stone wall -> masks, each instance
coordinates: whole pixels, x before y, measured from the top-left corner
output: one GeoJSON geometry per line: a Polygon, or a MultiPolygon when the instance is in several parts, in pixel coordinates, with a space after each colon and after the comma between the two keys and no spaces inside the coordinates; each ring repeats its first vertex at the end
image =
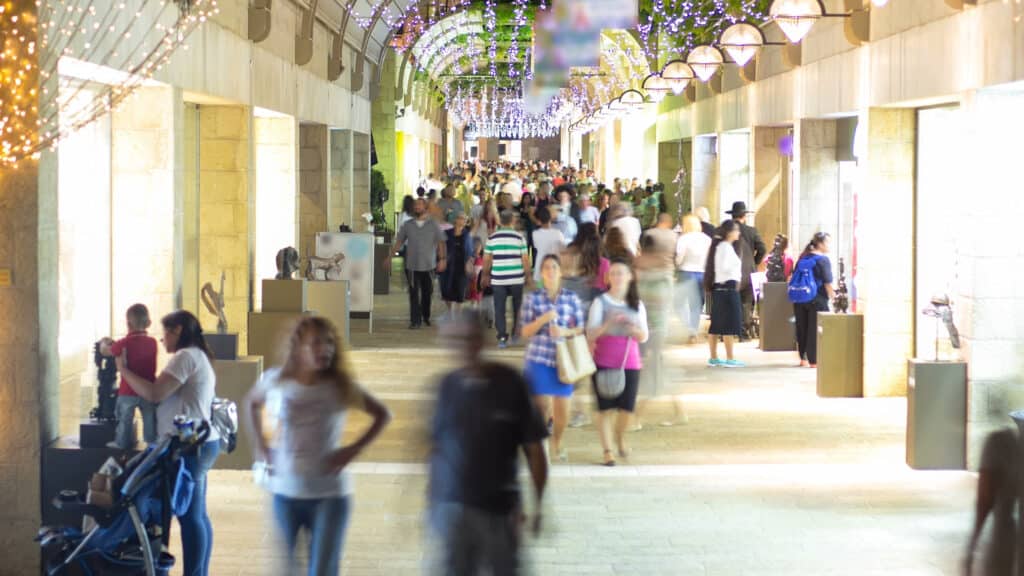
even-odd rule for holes
{"type": "MultiPolygon", "coordinates": [[[[680,210],[676,196],[676,191],[680,185],[672,182],[681,168],[685,168],[687,172],[687,183],[690,178],[690,171],[692,148],[690,141],[676,141],[658,143],[658,176],[657,181],[665,185],[664,193],[669,212],[678,218],[680,210]]],[[[687,195],[683,201],[684,205],[683,212],[693,211],[689,203],[688,189],[684,189],[687,195]]]]}
{"type": "MultiPolygon", "coordinates": [[[[723,133],[719,137],[718,153],[719,164],[719,206],[718,213],[730,208],[735,201],[742,201],[751,207],[750,152],[750,134],[746,132],[723,133]]],[[[723,214],[723,218],[729,217],[723,214]]]]}
{"type": "MultiPolygon", "coordinates": [[[[253,156],[250,187],[251,193],[252,218],[249,228],[252,249],[251,254],[252,275],[251,279],[252,309],[262,309],[262,280],[276,276],[276,254],[281,248],[292,246],[299,250],[298,231],[299,218],[296,163],[299,149],[296,144],[298,127],[294,119],[286,116],[265,116],[261,114],[252,118],[253,128],[253,156]]],[[[307,254],[299,249],[300,258],[307,254]]]]}
{"type": "Polygon", "coordinates": [[[298,248],[301,255],[311,255],[315,253],[315,243],[316,233],[328,231],[328,130],[326,126],[317,124],[302,124],[299,128],[299,241],[298,248]]]}
{"type": "MultiPolygon", "coordinates": [[[[200,284],[211,282],[218,288],[221,273],[225,273],[225,312],[230,332],[239,332],[239,350],[246,350],[247,314],[250,307],[250,125],[251,116],[249,108],[229,106],[199,106],[199,195],[198,208],[199,250],[198,277],[200,284]]],[[[216,328],[217,318],[203,308],[198,315],[203,325],[208,329],[216,328]]]]}

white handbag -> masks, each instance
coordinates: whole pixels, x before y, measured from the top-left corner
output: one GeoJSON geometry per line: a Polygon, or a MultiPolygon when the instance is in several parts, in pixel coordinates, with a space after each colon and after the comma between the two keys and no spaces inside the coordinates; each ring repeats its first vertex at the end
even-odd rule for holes
{"type": "Polygon", "coordinates": [[[597,370],[590,352],[588,343],[585,336],[581,334],[562,339],[556,340],[556,357],[558,369],[559,381],[568,384],[573,384],[594,374],[597,370]]]}

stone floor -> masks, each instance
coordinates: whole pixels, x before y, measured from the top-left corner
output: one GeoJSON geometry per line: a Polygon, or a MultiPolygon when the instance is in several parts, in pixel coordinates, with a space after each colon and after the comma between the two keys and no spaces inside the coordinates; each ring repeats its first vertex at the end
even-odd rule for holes
{"type": "MultiPolygon", "coordinates": [[[[936,575],[957,573],[970,522],[975,476],[964,472],[914,472],[903,463],[905,404],[903,399],[826,400],[815,397],[813,371],[794,368],[792,354],[764,353],[745,345],[738,354],[750,367],[738,370],[704,368],[705,346],[674,346],[665,355],[670,377],[684,382],[689,424],[665,429],[656,424],[670,415],[671,405],[664,401],[651,402],[644,417],[644,429],[630,435],[634,456],[613,470],[594,465],[601,455],[592,426],[568,431],[569,463],[554,465],[542,537],[527,542],[531,574],[701,575],[764,574],[936,575]]],[[[352,365],[361,382],[387,402],[397,415],[394,423],[354,467],[356,482],[355,510],[345,549],[344,575],[419,574],[426,546],[421,528],[426,480],[423,465],[427,448],[423,440],[434,377],[451,363],[432,330],[406,331],[403,294],[379,298],[374,335],[366,334],[366,322],[353,323],[352,365]]],[[[268,497],[252,484],[247,473],[214,470],[210,477],[209,506],[216,534],[212,575],[279,574],[274,567],[279,556],[268,514],[268,497]]],[[[509,363],[521,363],[522,349],[492,353],[509,363]]],[[[354,417],[349,425],[356,430],[366,420],[354,417]]]]}

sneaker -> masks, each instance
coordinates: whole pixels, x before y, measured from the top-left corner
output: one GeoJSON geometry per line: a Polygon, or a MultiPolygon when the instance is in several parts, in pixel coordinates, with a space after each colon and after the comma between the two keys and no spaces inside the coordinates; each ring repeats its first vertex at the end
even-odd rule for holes
{"type": "Polygon", "coordinates": [[[498,349],[507,349],[509,345],[507,339],[500,339],[497,345],[498,349]]]}
{"type": "Polygon", "coordinates": [[[590,423],[589,419],[585,414],[581,412],[576,412],[572,417],[568,425],[569,428],[580,428],[585,426],[590,423]]]}
{"type": "Polygon", "coordinates": [[[430,327],[431,325],[431,321],[428,319],[424,319],[423,322],[425,326],[430,327]]]}
{"type": "Polygon", "coordinates": [[[709,367],[716,367],[723,366],[724,362],[721,360],[717,358],[713,358],[708,360],[707,365],[709,367]]]}
{"type": "Polygon", "coordinates": [[[741,368],[747,366],[743,362],[736,360],[726,360],[722,365],[728,368],[741,368]]]}

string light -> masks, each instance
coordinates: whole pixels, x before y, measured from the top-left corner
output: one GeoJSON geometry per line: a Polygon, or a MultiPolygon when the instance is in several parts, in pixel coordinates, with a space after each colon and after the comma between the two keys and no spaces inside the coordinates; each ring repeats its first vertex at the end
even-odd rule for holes
{"type": "Polygon", "coordinates": [[[216,0],[124,0],[97,8],[93,3],[83,6],[76,0],[36,0],[36,12],[13,13],[10,2],[0,6],[0,39],[3,54],[0,69],[0,164],[11,167],[28,158],[35,158],[44,149],[53,149],[64,138],[113,110],[155,74],[184,43],[191,32],[217,12],[216,0]],[[61,67],[75,62],[75,74],[62,74],[61,67]],[[148,31],[132,38],[132,29],[148,31]]]}

